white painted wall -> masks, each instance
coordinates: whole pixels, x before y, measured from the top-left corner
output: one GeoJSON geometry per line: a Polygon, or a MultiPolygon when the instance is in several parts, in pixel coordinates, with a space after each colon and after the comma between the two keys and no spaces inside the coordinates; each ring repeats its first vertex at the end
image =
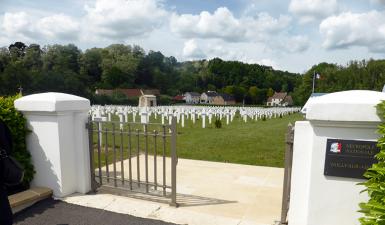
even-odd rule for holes
{"type": "Polygon", "coordinates": [[[291,195],[289,215],[290,220],[290,224],[306,224],[308,214],[309,196],[309,191],[311,171],[311,156],[312,152],[308,149],[312,149],[312,145],[314,133],[312,127],[308,121],[300,121],[295,124],[294,148],[293,155],[291,190],[291,195]]]}
{"type": "Polygon", "coordinates": [[[357,212],[359,208],[358,204],[367,200],[367,193],[359,193],[365,188],[356,184],[365,180],[348,178],[328,176],[324,176],[324,168],[326,149],[326,142],[328,138],[354,140],[363,140],[374,141],[378,139],[376,132],[377,126],[381,121],[376,112],[375,107],[381,100],[385,100],[385,93],[370,91],[347,91],[325,95],[318,98],[309,106],[306,117],[308,121],[297,122],[295,126],[295,132],[290,207],[288,217],[289,224],[298,225],[352,225],[359,224],[358,220],[363,214],[357,212]]]}
{"type": "Polygon", "coordinates": [[[90,104],[89,100],[81,97],[60,93],[43,93],[23,97],[15,101],[15,107],[24,114],[27,119],[28,128],[32,131],[27,137],[27,148],[30,152],[32,156],[32,161],[36,171],[34,178],[31,184],[33,186],[42,186],[51,188],[55,197],[63,197],[76,192],[85,193],[91,190],[90,173],[90,167],[88,141],[88,133],[85,125],[87,121],[90,104]]]}

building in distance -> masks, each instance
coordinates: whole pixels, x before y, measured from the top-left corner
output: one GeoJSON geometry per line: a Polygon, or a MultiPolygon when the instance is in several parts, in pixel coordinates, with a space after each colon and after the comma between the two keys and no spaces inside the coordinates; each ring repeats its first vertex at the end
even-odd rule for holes
{"type": "Polygon", "coordinates": [[[186,92],[184,95],[184,99],[187,104],[199,104],[200,100],[200,96],[202,95],[196,92],[186,92]]]}
{"type": "Polygon", "coordinates": [[[286,93],[288,92],[275,92],[273,96],[268,98],[267,102],[267,106],[284,106],[284,107],[288,106],[292,106],[293,104],[293,100],[291,96],[286,93]]]}

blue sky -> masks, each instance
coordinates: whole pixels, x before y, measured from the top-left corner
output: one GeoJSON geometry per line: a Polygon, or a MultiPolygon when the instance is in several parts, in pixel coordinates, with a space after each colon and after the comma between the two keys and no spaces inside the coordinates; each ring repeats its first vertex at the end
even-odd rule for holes
{"type": "Polygon", "coordinates": [[[22,41],[28,44],[37,43],[41,45],[74,43],[83,50],[93,47],[104,47],[114,43],[137,44],[148,50],[159,50],[168,56],[173,55],[180,61],[218,57],[228,60],[232,60],[269,65],[275,68],[295,72],[304,72],[313,65],[322,62],[336,63],[344,65],[351,60],[375,58],[385,58],[385,0],[357,0],[353,1],[343,0],[69,0],[65,1],[39,0],[0,0],[0,46],[6,46],[16,41],[22,41]]]}

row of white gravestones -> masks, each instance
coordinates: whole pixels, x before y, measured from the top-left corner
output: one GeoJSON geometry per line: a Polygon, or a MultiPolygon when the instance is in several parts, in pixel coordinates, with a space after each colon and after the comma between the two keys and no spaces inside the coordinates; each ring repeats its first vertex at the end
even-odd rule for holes
{"type": "Polygon", "coordinates": [[[225,107],[203,106],[167,106],[145,107],[139,107],[115,105],[105,105],[107,106],[93,105],[90,111],[93,120],[98,120],[111,121],[114,115],[118,117],[120,122],[120,128],[122,128],[124,122],[132,122],[149,123],[152,115],[156,119],[160,116],[162,125],[167,122],[171,125],[172,117],[177,117],[177,123],[184,127],[186,120],[191,120],[194,125],[199,118],[202,122],[202,128],[205,128],[207,123],[211,124],[213,119],[225,119],[228,126],[233,120],[236,114],[239,113],[243,121],[247,123],[248,119],[252,120],[256,120],[264,118],[269,119],[283,116],[300,111],[300,108],[296,107],[286,108],[272,108],[250,107],[231,107],[229,106],[225,107]],[[132,121],[128,121],[131,114],[132,121]]]}

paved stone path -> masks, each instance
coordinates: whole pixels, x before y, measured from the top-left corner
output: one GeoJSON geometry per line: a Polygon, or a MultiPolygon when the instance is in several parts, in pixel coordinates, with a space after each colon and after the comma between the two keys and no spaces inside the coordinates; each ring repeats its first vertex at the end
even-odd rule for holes
{"type": "Polygon", "coordinates": [[[42,201],[23,211],[15,215],[14,221],[14,225],[118,225],[172,225],[172,224],[156,220],[146,219],[123,214],[116,213],[98,209],[85,207],[51,199],[47,199],[42,201]]]}
{"type": "MultiPolygon", "coordinates": [[[[181,207],[177,208],[170,207],[167,201],[135,193],[120,193],[120,196],[102,189],[96,195],[81,195],[77,194],[61,199],[69,203],[111,211],[140,217],[160,220],[178,224],[201,225],[271,225],[280,218],[282,198],[282,190],[284,169],[267,167],[244,165],[193,160],[179,158],[177,173],[177,201],[181,207]]],[[[153,157],[149,157],[149,172],[153,170],[153,157]]],[[[136,171],[136,158],[132,158],[134,179],[136,171]]],[[[158,171],[162,171],[161,157],[158,157],[158,171]]],[[[125,171],[129,171],[127,159],[124,163],[125,171]]],[[[161,172],[158,172],[158,183],[162,182],[161,172]]],[[[148,175],[151,182],[154,178],[152,172],[148,175]]],[[[171,161],[168,157],[165,165],[170,165],[171,161]]],[[[141,163],[141,171],[144,171],[144,163],[141,163]]],[[[171,179],[168,175],[167,179],[168,185],[171,179]]],[[[144,162],[144,155],[139,158],[144,162]]],[[[171,174],[168,166],[167,174],[171,174]]],[[[109,169],[112,171],[112,164],[109,169]]]]}

